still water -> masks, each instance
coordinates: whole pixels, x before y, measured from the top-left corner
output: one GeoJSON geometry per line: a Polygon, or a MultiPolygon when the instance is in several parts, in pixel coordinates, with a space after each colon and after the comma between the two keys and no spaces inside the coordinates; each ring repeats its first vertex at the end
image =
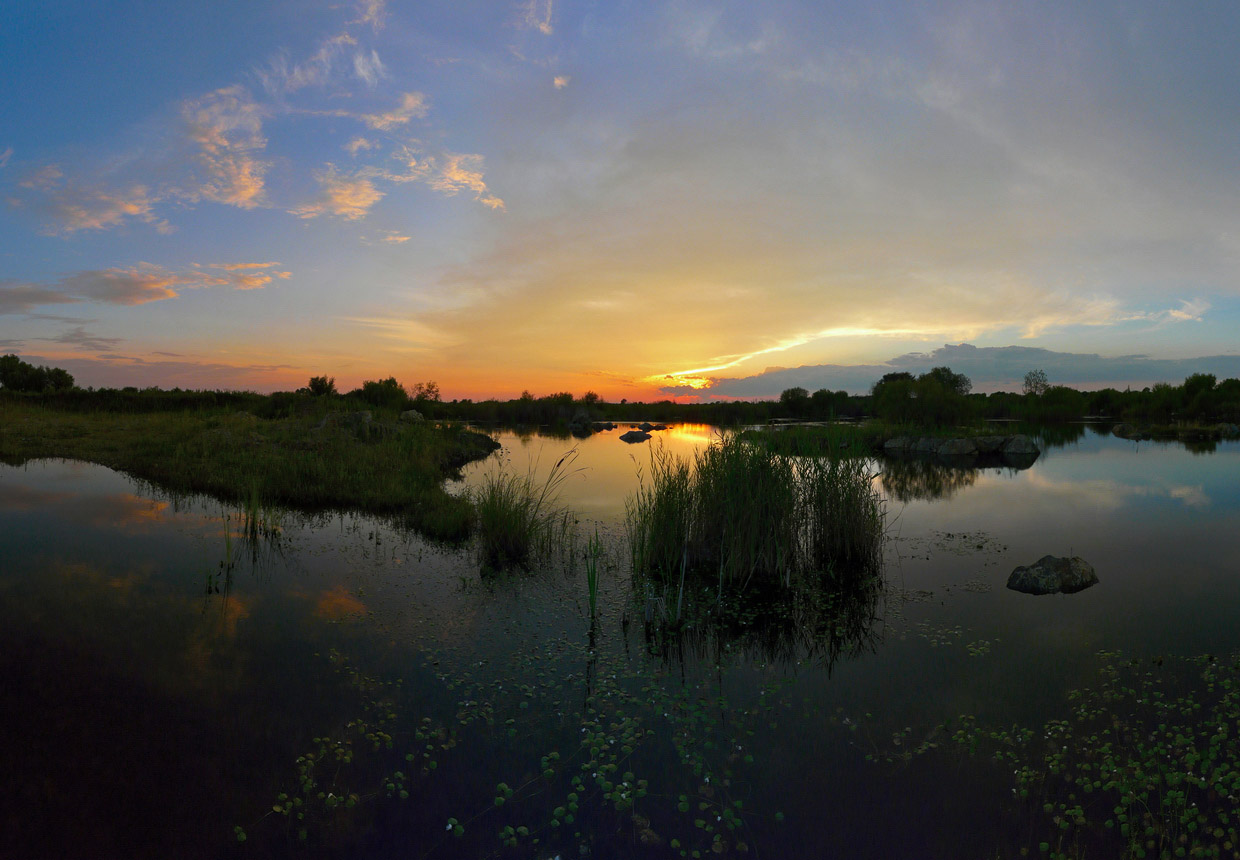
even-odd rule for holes
{"type": "MultiPolygon", "coordinates": [[[[175,499],[101,467],[59,460],[0,467],[0,722],[6,753],[0,776],[2,857],[682,857],[1017,857],[1058,836],[1038,799],[1016,796],[1011,766],[946,748],[938,724],[967,714],[980,725],[1040,727],[1070,714],[1069,691],[1097,684],[1100,650],[1148,661],[1240,650],[1240,444],[1193,452],[1177,444],[1135,443],[1082,427],[1051,441],[1031,468],[954,471],[876,462],[887,511],[886,589],[832,647],[815,648],[813,635],[690,635],[673,647],[647,641],[629,578],[623,528],[624,499],[649,472],[648,445],[625,446],[613,431],[582,440],[501,434],[502,456],[468,467],[460,492],[497,468],[544,472],[575,447],[560,499],[577,513],[579,535],[601,537],[599,612],[591,621],[582,552],[528,575],[482,580],[470,550],[437,547],[367,517],[266,512],[254,531],[238,511],[208,499],[175,499]],[[1047,554],[1083,557],[1096,568],[1101,584],[1071,596],[1034,597],[1005,589],[1010,570],[1047,554]]],[[[686,457],[713,437],[711,427],[683,425],[654,435],[672,453],[686,457]]],[[[1119,856],[1124,846],[1099,829],[1077,835],[1091,856],[1119,856]]]]}

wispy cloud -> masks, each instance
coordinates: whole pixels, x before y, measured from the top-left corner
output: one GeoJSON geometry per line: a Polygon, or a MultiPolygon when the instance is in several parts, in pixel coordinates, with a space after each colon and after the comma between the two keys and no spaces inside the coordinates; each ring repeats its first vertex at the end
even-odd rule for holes
{"type": "Polygon", "coordinates": [[[388,131],[405,124],[415,117],[420,118],[426,116],[429,106],[425,94],[414,91],[403,94],[397,107],[389,111],[384,112],[358,115],[359,119],[373,129],[383,131],[388,131]]]}
{"type": "Polygon", "coordinates": [[[378,146],[375,142],[359,136],[352,139],[342,147],[351,155],[355,157],[361,152],[374,149],[378,146]]]}
{"type": "Polygon", "coordinates": [[[383,28],[386,17],[385,0],[359,0],[358,5],[360,17],[351,22],[371,25],[376,32],[383,28]]]}
{"type": "Polygon", "coordinates": [[[50,163],[42,166],[19,181],[18,185],[24,188],[41,189],[53,188],[59,185],[64,176],[64,172],[60,165],[54,163],[50,163]]]}
{"type": "Polygon", "coordinates": [[[54,192],[50,201],[50,209],[57,221],[46,226],[45,231],[51,235],[72,233],[81,230],[105,230],[122,224],[130,218],[153,224],[163,233],[171,229],[168,224],[155,216],[153,208],[155,202],[146,186],[138,185],[123,190],[111,191],[78,188],[72,185],[66,185],[54,192]]]}
{"type": "Polygon", "coordinates": [[[551,35],[554,31],[552,21],[554,8],[554,0],[526,0],[518,5],[519,20],[522,26],[537,30],[546,35],[551,35]]]}
{"type": "Polygon", "coordinates": [[[191,199],[201,198],[242,208],[253,208],[264,203],[264,174],[268,166],[254,156],[266,146],[266,140],[262,133],[264,110],[242,86],[233,86],[215,91],[201,98],[183,102],[181,113],[189,139],[198,147],[198,161],[207,173],[204,180],[184,192],[191,199]]]}
{"type": "Polygon", "coordinates": [[[345,50],[357,45],[357,40],[346,32],[324,40],[315,53],[302,62],[291,64],[286,54],[280,54],[269,61],[266,68],[254,70],[267,93],[275,96],[287,95],[307,87],[324,85],[331,79],[337,60],[345,50]]]}
{"type": "Polygon", "coordinates": [[[390,231],[383,237],[383,241],[392,244],[402,244],[411,240],[411,236],[403,235],[395,231],[390,231]]]}
{"type": "Polygon", "coordinates": [[[379,80],[387,76],[386,70],[377,53],[373,49],[368,53],[360,52],[354,53],[354,72],[357,77],[372,87],[376,86],[379,80]]]}
{"type": "Polygon", "coordinates": [[[1,152],[0,153],[0,170],[6,167],[14,152],[12,147],[8,147],[1,152]]]}
{"type": "Polygon", "coordinates": [[[317,200],[290,210],[297,217],[307,219],[325,215],[341,217],[347,220],[359,220],[365,217],[371,207],[384,197],[384,192],[375,187],[374,183],[368,177],[343,175],[330,163],[326,169],[314,175],[320,186],[320,195],[317,200]]]}
{"type": "Polygon", "coordinates": [[[277,270],[273,268],[282,265],[277,262],[254,263],[208,264],[207,268],[223,270],[229,274],[223,275],[223,282],[231,284],[236,290],[250,290],[262,288],[276,279],[286,280],[292,277],[292,272],[277,270]]]}
{"type": "Polygon", "coordinates": [[[561,90],[567,87],[572,79],[567,75],[558,75],[553,78],[553,85],[556,90],[561,90]]]}
{"type": "Polygon", "coordinates": [[[428,181],[432,188],[450,196],[462,190],[469,190],[475,192],[475,199],[492,209],[503,210],[505,206],[503,200],[488,192],[483,171],[483,156],[476,154],[447,154],[432,177],[428,181]]]}
{"type": "Polygon", "coordinates": [[[119,344],[124,342],[124,338],[98,336],[87,331],[84,326],[78,326],[63,332],[56,336],[36,339],[65,345],[69,345],[83,350],[99,352],[111,351],[119,344]]]}

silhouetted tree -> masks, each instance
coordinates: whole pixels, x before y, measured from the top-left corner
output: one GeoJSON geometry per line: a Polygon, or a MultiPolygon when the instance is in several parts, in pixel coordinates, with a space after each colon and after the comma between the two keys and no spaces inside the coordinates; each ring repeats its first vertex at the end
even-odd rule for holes
{"type": "Polygon", "coordinates": [[[430,380],[430,381],[415,383],[410,392],[411,395],[414,400],[421,403],[433,402],[437,403],[441,401],[440,389],[436,381],[430,380]]]}
{"type": "Polygon", "coordinates": [[[310,394],[317,396],[335,395],[337,392],[334,377],[320,376],[310,378],[308,386],[310,394]]]}
{"type": "Polygon", "coordinates": [[[1026,395],[1041,396],[1050,388],[1046,373],[1040,369],[1036,369],[1028,372],[1024,377],[1023,390],[1026,395]]]}
{"type": "Polygon", "coordinates": [[[74,379],[68,372],[60,368],[52,368],[44,366],[37,367],[22,360],[16,355],[10,354],[0,357],[0,387],[13,391],[36,392],[68,390],[74,387],[74,379]]]}

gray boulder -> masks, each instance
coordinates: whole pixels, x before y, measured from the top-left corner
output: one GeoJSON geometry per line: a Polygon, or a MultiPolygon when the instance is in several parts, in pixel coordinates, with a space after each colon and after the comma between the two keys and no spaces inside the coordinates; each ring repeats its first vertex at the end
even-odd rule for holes
{"type": "Polygon", "coordinates": [[[1061,593],[1068,594],[1078,592],[1098,583],[1098,578],[1092,566],[1079,557],[1066,558],[1048,555],[1029,566],[1016,567],[1008,579],[1007,588],[1024,593],[1039,595],[1061,593]]]}
{"type": "Polygon", "coordinates": [[[1009,455],[1038,455],[1040,450],[1029,436],[1022,434],[1016,434],[1006,438],[1002,447],[1002,453],[1009,455]]]}
{"type": "Polygon", "coordinates": [[[651,434],[637,430],[630,430],[619,437],[620,440],[630,444],[647,441],[651,438],[651,434]]]}
{"type": "Polygon", "coordinates": [[[914,441],[904,436],[899,436],[887,440],[883,445],[884,452],[893,453],[901,453],[909,449],[912,445],[914,441]]]}
{"type": "Polygon", "coordinates": [[[418,412],[419,411],[412,409],[401,412],[399,419],[401,423],[417,423],[425,420],[423,416],[418,412]]]}
{"type": "Polygon", "coordinates": [[[973,439],[969,438],[948,439],[941,443],[937,450],[938,456],[950,458],[968,457],[976,454],[978,449],[973,439]]]}
{"type": "Polygon", "coordinates": [[[984,454],[995,454],[1001,451],[1007,437],[990,435],[991,436],[981,436],[974,439],[975,444],[979,453],[984,454]]]}
{"type": "Polygon", "coordinates": [[[941,440],[934,437],[921,437],[916,442],[913,448],[916,452],[924,454],[931,454],[937,452],[938,448],[942,444],[941,440]]]}

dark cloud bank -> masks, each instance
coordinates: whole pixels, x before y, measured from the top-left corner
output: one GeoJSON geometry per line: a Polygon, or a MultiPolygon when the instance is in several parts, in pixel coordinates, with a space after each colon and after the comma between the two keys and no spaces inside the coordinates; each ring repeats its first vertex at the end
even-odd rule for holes
{"type": "Polygon", "coordinates": [[[773,397],[789,388],[845,390],[855,394],[865,393],[887,372],[906,371],[917,375],[943,364],[973,380],[974,391],[1021,390],[1025,373],[1036,368],[1045,371],[1050,382],[1082,389],[1142,387],[1158,382],[1179,383],[1192,373],[1213,373],[1219,378],[1240,377],[1240,355],[1219,355],[1185,359],[1156,359],[1141,355],[1106,357],[1016,346],[979,348],[969,344],[947,345],[928,353],[908,353],[875,365],[818,365],[789,368],[772,368],[751,377],[717,378],[708,390],[696,390],[683,386],[669,386],[659,389],[667,395],[694,394],[724,399],[773,397]]]}

